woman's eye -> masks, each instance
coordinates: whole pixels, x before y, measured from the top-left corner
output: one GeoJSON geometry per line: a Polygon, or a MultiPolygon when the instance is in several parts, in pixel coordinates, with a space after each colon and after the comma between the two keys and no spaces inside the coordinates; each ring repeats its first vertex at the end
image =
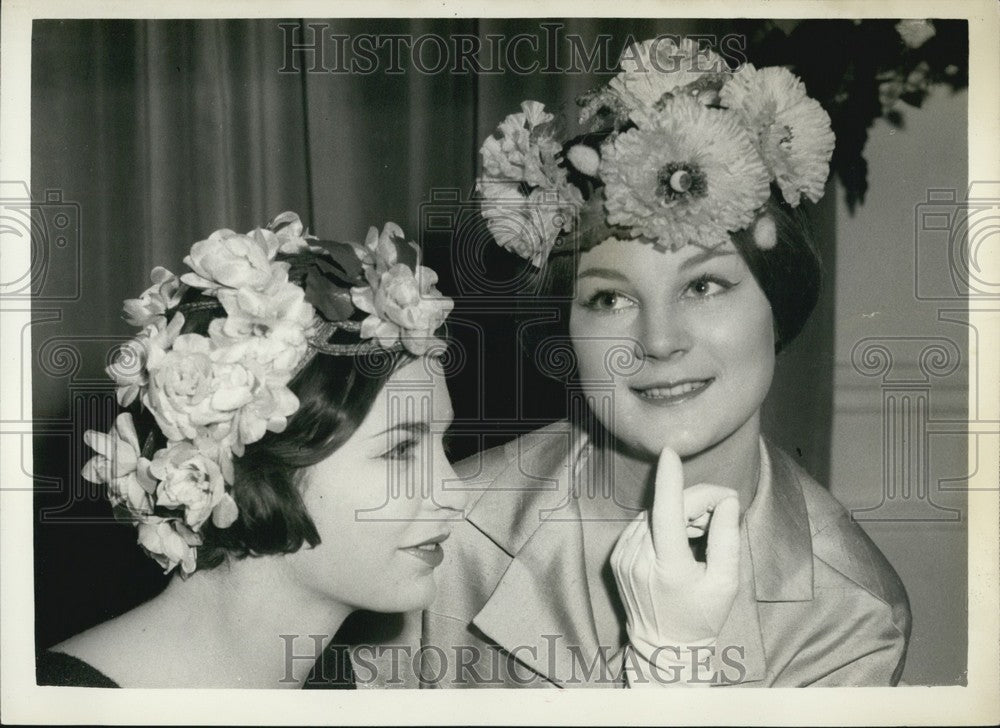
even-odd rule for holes
{"type": "Polygon", "coordinates": [[[412,458],[416,450],[417,440],[409,439],[400,442],[384,454],[382,457],[387,460],[407,460],[412,458]]]}
{"type": "Polygon", "coordinates": [[[689,293],[692,297],[704,298],[719,294],[732,288],[735,285],[729,281],[719,277],[706,274],[690,282],[687,287],[685,293],[689,293]]]}
{"type": "Polygon", "coordinates": [[[584,305],[591,310],[600,311],[617,312],[635,305],[635,300],[620,292],[611,290],[599,291],[588,298],[584,305]]]}

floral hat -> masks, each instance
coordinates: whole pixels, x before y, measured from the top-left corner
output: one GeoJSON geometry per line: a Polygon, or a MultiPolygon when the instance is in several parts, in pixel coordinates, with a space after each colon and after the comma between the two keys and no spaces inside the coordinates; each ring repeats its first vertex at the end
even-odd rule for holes
{"type": "Polygon", "coordinates": [[[184,262],[190,270],[179,277],[159,266],[151,272],[152,285],[137,298],[124,301],[124,319],[141,331],[118,351],[107,372],[117,384],[116,399],[125,408],[137,400],[151,413],[167,443],[154,453],[152,435],[141,445],[130,413],[121,413],[109,433],[87,431],[83,439],[97,454],[86,463],[81,475],[92,483],[105,484],[117,516],[138,525],[138,544],[168,572],[180,564],[184,575],[193,572],[205,522],[227,529],[238,517],[238,506],[228,491],[234,480],[233,459],[268,432],[282,432],[300,404],[288,384],[316,353],[357,356],[373,351],[404,352],[417,356],[441,354],[444,344],[434,336],[454,305],[436,289],[436,273],[420,264],[419,250],[394,223],[387,223],[381,233],[371,227],[364,244],[321,241],[306,232],[296,213],[285,212],[264,227],[242,235],[225,228],[194,244],[184,262]],[[223,314],[209,323],[207,336],[182,332],[186,313],[206,309],[223,314]]]}
{"type": "Polygon", "coordinates": [[[721,57],[688,38],[676,42],[666,35],[627,47],[620,62],[621,72],[606,85],[579,96],[580,121],[590,131],[569,141],[560,139],[558,120],[537,101],[523,101],[520,112],[507,117],[481,147],[483,174],[478,180],[483,215],[496,242],[540,267],[550,254],[572,248],[562,244],[572,237],[581,250],[611,238],[642,238],[672,250],[690,243],[711,247],[728,241],[730,233],[752,227],[756,243],[765,249],[776,244],[774,222],[763,212],[774,184],[789,206],[798,206],[803,198],[818,202],[823,193],[835,141],[828,114],[806,91],[802,81],[782,66],[757,69],[750,63],[733,72],[721,57]]]}

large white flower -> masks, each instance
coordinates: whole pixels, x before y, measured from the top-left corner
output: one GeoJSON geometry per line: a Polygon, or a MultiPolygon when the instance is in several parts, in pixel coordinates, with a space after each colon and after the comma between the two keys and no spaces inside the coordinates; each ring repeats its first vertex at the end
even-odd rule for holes
{"type": "Polygon", "coordinates": [[[708,89],[703,90],[698,87],[707,77],[728,73],[728,66],[720,56],[709,49],[700,47],[695,39],[684,37],[678,43],[666,35],[627,46],[619,62],[622,72],[609,82],[608,88],[620,97],[625,106],[636,112],[642,113],[655,108],[663,102],[665,94],[678,94],[683,87],[688,87],[688,94],[694,94],[703,104],[712,103],[718,97],[708,89]]]}
{"type": "Polygon", "coordinates": [[[228,437],[234,454],[242,456],[245,446],[262,438],[266,431],[281,432],[287,425],[287,419],[298,408],[298,400],[287,387],[290,372],[271,368],[256,357],[256,345],[265,340],[257,337],[229,346],[215,347],[211,338],[191,334],[179,336],[172,347],[150,370],[150,380],[144,401],[169,440],[228,437]]]}
{"type": "Polygon", "coordinates": [[[165,315],[168,310],[175,307],[179,304],[185,289],[180,280],[175,275],[165,268],[156,266],[152,271],[150,277],[153,284],[136,299],[128,299],[124,301],[123,310],[123,316],[128,323],[134,326],[142,328],[151,324],[157,319],[165,315]]]}
{"type": "Polygon", "coordinates": [[[600,175],[605,184],[607,222],[628,228],[633,236],[643,236],[673,250],[690,242],[708,246],[726,243],[729,232],[747,227],[769,196],[769,175],[738,117],[728,111],[705,107],[689,96],[679,96],[666,100],[662,112],[650,115],[637,127],[610,139],[602,147],[600,175]]]}
{"type": "Polygon", "coordinates": [[[750,131],[751,139],[789,205],[798,206],[803,195],[815,203],[822,197],[835,141],[828,114],[817,101],[808,97],[803,82],[782,66],[756,69],[752,64],[747,64],[740,70],[721,89],[721,103],[739,116],[750,131]]]}
{"type": "MultiPolygon", "coordinates": [[[[231,419],[222,421],[221,426],[225,428],[221,432],[231,443],[232,452],[238,456],[243,456],[245,446],[262,439],[267,431],[282,432],[287,426],[287,419],[298,409],[299,400],[287,386],[289,372],[282,370],[274,370],[261,365],[245,351],[228,347],[219,350],[216,354],[216,362],[213,372],[217,391],[212,397],[212,406],[219,411],[230,413],[231,419]]],[[[219,440],[218,425],[214,424],[211,429],[212,436],[219,440]]]]}
{"type": "Polygon", "coordinates": [[[107,484],[109,497],[113,506],[124,505],[135,517],[153,513],[153,502],[152,495],[156,489],[156,481],[150,472],[150,460],[143,457],[131,414],[122,412],[117,418],[110,432],[105,433],[89,430],[84,434],[84,442],[98,453],[86,463],[82,471],[83,478],[97,484],[107,484]]]}
{"type": "Polygon", "coordinates": [[[144,403],[153,414],[163,434],[170,440],[194,439],[199,433],[198,427],[232,418],[231,410],[250,400],[250,386],[244,381],[235,391],[215,392],[211,340],[196,334],[183,334],[176,338],[171,349],[151,361],[149,367],[149,384],[144,394],[144,403]],[[221,394],[219,398],[242,402],[223,411],[213,407],[212,399],[221,394]]]}
{"type": "Polygon", "coordinates": [[[262,291],[270,284],[273,275],[272,262],[282,242],[272,231],[257,229],[244,235],[225,229],[213,232],[209,238],[194,244],[184,261],[193,271],[180,276],[183,282],[193,287],[204,289],[206,294],[214,295],[220,288],[249,288],[262,291]]]}
{"type": "Polygon", "coordinates": [[[234,521],[238,513],[235,502],[226,491],[225,482],[219,465],[191,442],[181,440],[156,452],[150,465],[150,473],[160,481],[156,491],[158,506],[184,510],[183,520],[193,531],[198,531],[210,516],[217,527],[226,528],[234,521]]]}
{"type": "Polygon", "coordinates": [[[202,542],[202,538],[179,519],[153,516],[138,524],[138,542],[149,555],[168,573],[180,564],[185,575],[196,571],[197,548],[202,542]]]}

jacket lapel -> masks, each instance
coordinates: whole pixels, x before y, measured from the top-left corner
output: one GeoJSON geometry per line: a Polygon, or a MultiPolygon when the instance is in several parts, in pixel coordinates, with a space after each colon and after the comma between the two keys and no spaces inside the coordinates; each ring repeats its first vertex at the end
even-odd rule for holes
{"type": "Polygon", "coordinates": [[[716,653],[721,657],[726,650],[730,650],[730,664],[716,662],[716,669],[731,678],[741,674],[743,684],[767,680],[766,652],[759,619],[758,602],[810,601],[813,597],[813,558],[810,524],[801,485],[781,453],[762,439],[760,447],[761,459],[759,484],[754,498],[741,523],[742,552],[745,556],[740,564],[740,584],[732,610],[719,636],[716,653]],[[732,663],[738,661],[743,670],[734,670],[732,663]]]}
{"type": "Polygon", "coordinates": [[[801,485],[786,456],[762,440],[760,448],[761,456],[761,475],[754,501],[745,518],[754,573],[754,593],[757,600],[767,602],[810,601],[813,597],[813,557],[809,518],[801,485]]]}
{"type": "Polygon", "coordinates": [[[600,679],[607,667],[599,648],[584,566],[583,536],[573,489],[578,486],[579,465],[586,446],[586,437],[564,423],[546,428],[510,443],[506,468],[468,514],[467,519],[509,554],[512,560],[487,602],[473,619],[475,625],[523,665],[556,684],[610,684],[610,679],[600,679]],[[597,665],[589,681],[584,667],[596,659],[597,665]]]}

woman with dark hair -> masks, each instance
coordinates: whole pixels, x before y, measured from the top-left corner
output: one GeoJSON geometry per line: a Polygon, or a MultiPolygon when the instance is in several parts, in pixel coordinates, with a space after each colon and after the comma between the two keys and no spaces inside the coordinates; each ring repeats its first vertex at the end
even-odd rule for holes
{"type": "Polygon", "coordinates": [[[477,494],[456,534],[437,600],[423,616],[423,640],[450,656],[446,663],[424,661],[421,678],[432,687],[520,686],[887,685],[899,682],[909,635],[910,617],[906,594],[890,564],[832,496],[784,453],[762,438],[759,411],[772,381],[775,354],[798,334],[817,300],[821,271],[799,203],[822,196],[834,142],[827,115],[792,74],[783,68],[729,70],[721,58],[686,39],[678,44],[666,37],[629,47],[616,79],[579,99],[591,131],[564,144],[543,104],[525,101],[484,144],[480,188],[487,225],[496,241],[539,267],[544,297],[562,307],[548,351],[568,340],[572,366],[562,369],[570,391],[570,418],[478,455],[457,466],[477,494]]]}
{"type": "MultiPolygon", "coordinates": [[[[380,234],[372,227],[365,245],[322,241],[306,234],[295,213],[284,213],[267,227],[242,235],[223,229],[193,246],[185,261],[191,271],[178,278],[161,267],[152,272],[153,287],[125,303],[125,318],[142,331],[122,349],[108,371],[116,382],[119,403],[132,409],[118,416],[110,433],[86,432],[85,442],[97,452],[82,473],[91,482],[106,484],[116,514],[137,527],[139,545],[173,577],[162,593],[136,608],[38,654],[38,684],[113,687],[301,687],[313,665],[301,655],[320,652],[353,610],[399,612],[428,606],[435,592],[433,572],[443,558],[442,547],[465,496],[440,484],[455,477],[443,452],[441,435],[452,417],[448,392],[438,362],[444,343],[434,336],[453,305],[435,289],[436,274],[420,265],[417,248],[390,222],[380,234]]],[[[354,687],[341,673],[340,686],[354,687]]]]}

